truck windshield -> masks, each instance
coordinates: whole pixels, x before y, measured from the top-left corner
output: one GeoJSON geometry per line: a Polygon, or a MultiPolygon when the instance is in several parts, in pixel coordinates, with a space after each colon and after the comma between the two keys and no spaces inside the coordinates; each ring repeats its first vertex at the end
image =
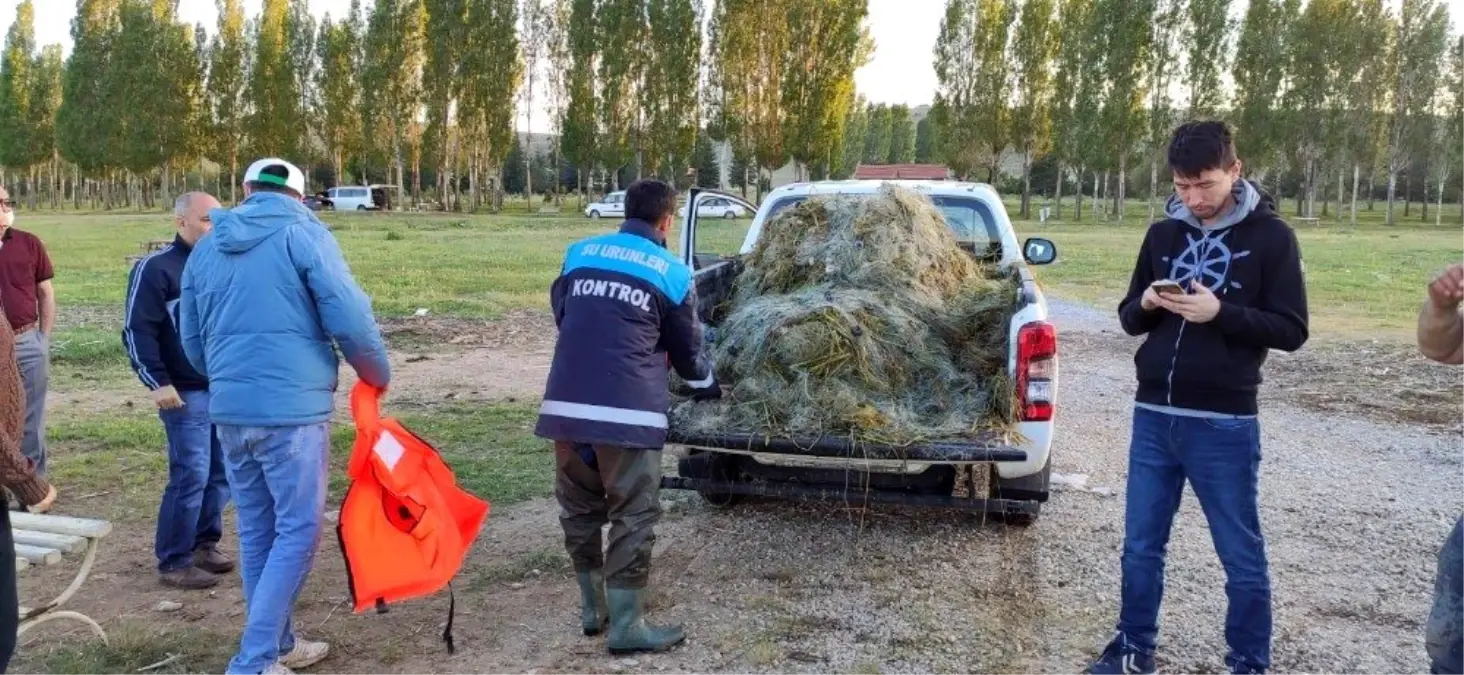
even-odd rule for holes
{"type": "MultiPolygon", "coordinates": [[[[960,243],[981,252],[995,248],[999,249],[1001,241],[995,218],[989,206],[979,198],[932,195],[931,199],[960,243]]],[[[777,214],[808,199],[807,195],[783,198],[771,206],[763,226],[770,223],[777,214]]]]}

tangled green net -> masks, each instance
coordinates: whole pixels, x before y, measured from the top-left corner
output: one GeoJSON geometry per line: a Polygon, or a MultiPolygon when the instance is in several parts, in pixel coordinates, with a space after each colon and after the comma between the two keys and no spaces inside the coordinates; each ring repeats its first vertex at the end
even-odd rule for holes
{"type": "Polygon", "coordinates": [[[923,440],[956,439],[978,432],[1009,429],[1015,420],[1013,386],[1007,373],[1008,332],[1018,293],[1017,281],[963,251],[940,213],[926,197],[889,185],[876,195],[815,197],[788,209],[766,225],[722,314],[711,349],[715,370],[725,392],[722,400],[705,404],[678,399],[672,410],[672,424],[680,433],[697,434],[738,432],[786,436],[844,435],[878,443],[905,445],[923,440]]]}

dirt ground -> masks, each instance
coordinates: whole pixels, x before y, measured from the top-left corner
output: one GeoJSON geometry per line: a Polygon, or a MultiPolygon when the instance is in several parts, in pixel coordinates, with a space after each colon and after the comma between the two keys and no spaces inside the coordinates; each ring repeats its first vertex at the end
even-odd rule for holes
{"type": "MultiPolygon", "coordinates": [[[[567,569],[552,499],[495,509],[456,588],[456,654],[448,655],[439,636],[448,613],[446,596],[402,605],[383,615],[350,613],[341,558],[333,537],[327,537],[296,615],[302,635],[333,641],[336,652],[317,672],[1077,672],[1110,636],[1117,609],[1125,468],[1133,388],[1132,353],[1135,345],[1106,313],[1054,302],[1062,357],[1054,470],[1068,477],[1086,476],[1086,489],[1059,489],[1032,528],[1016,529],[946,512],[893,508],[853,509],[762,500],[717,512],[687,493],[667,492],[653,575],[655,620],[686,622],[689,642],[669,654],[617,660],[604,653],[603,642],[577,634],[577,592],[567,569]]],[[[1427,363],[1402,346],[1320,344],[1270,360],[1263,398],[1262,518],[1270,556],[1275,605],[1275,670],[1279,672],[1426,672],[1424,632],[1438,547],[1464,507],[1460,426],[1461,370],[1427,363]]],[[[493,323],[421,318],[389,324],[397,369],[392,399],[403,402],[482,401],[540,395],[555,332],[547,317],[528,313],[493,323]]],[[[236,640],[244,609],[236,582],[205,595],[161,589],[152,574],[151,530],[129,525],[106,542],[106,555],[74,606],[109,624],[128,620],[210,631],[224,640],[236,640]],[[173,614],[154,610],[162,599],[184,604],[173,614]]],[[[1189,492],[1176,524],[1170,551],[1159,666],[1166,671],[1223,672],[1224,578],[1197,504],[1189,492]]],[[[25,577],[21,597],[30,599],[61,583],[59,569],[25,577]]],[[[63,629],[49,627],[27,641],[52,639],[63,629]]]]}

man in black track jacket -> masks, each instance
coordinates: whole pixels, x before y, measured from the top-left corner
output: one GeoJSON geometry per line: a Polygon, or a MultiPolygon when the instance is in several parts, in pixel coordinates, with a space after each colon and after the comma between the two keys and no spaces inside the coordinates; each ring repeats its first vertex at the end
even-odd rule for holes
{"type": "Polygon", "coordinates": [[[1242,178],[1230,130],[1220,121],[1182,124],[1173,134],[1168,154],[1176,192],[1166,205],[1167,218],[1151,226],[1143,242],[1127,294],[1117,312],[1127,334],[1147,336],[1135,355],[1138,385],[1129,458],[1120,613],[1116,636],[1088,671],[1094,673],[1153,673],[1165,552],[1185,482],[1189,481],[1206,515],[1216,549],[1227,573],[1226,665],[1235,673],[1263,673],[1270,665],[1272,627],[1270,582],[1258,510],[1258,473],[1261,454],[1256,394],[1269,350],[1295,351],[1308,339],[1308,314],[1300,251],[1294,232],[1275,212],[1271,198],[1242,178]],[[1177,282],[1178,289],[1162,290],[1162,282],[1177,282]]]}
{"type": "Polygon", "coordinates": [[[658,628],[643,623],[644,601],[654,539],[653,527],[660,517],[661,452],[668,434],[668,365],[691,384],[700,400],[721,396],[709,363],[702,355],[702,328],[697,316],[697,296],[691,270],[665,247],[676,206],[676,192],[664,182],[648,180],[634,183],[626,190],[626,220],[616,232],[573,243],[567,250],[563,270],[551,288],[551,303],[559,334],[535,434],[555,441],[557,468],[556,489],[567,548],[575,566],[582,595],[582,628],[585,635],[597,635],[608,625],[607,645],[612,653],[665,650],[685,639],[681,626],[658,628]],[[611,522],[608,552],[602,551],[601,527],[611,522]]]}
{"type": "Polygon", "coordinates": [[[206,193],[196,192],[180,196],[175,205],[176,236],[172,244],[141,259],[131,271],[125,302],[124,348],[139,379],[151,392],[167,435],[169,458],[169,479],[160,504],[155,545],[160,580],[167,585],[189,589],[210,588],[218,583],[218,575],[233,571],[235,564],[216,549],[222,535],[222,511],[230,496],[221,450],[209,416],[209,382],[193,368],[184,353],[178,331],[178,307],[182,274],[194,245],[211,229],[209,210],[220,206],[218,201],[206,193]]]}

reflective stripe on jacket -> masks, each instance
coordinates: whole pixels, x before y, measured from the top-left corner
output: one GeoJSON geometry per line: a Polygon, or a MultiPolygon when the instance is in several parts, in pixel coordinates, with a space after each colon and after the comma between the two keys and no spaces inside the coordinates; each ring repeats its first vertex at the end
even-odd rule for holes
{"type": "Polygon", "coordinates": [[[567,249],[562,273],[551,287],[551,303],[559,334],[535,434],[554,440],[660,450],[667,435],[667,413],[670,405],[668,364],[695,387],[710,386],[713,376],[709,361],[701,354],[703,335],[697,315],[697,297],[691,269],[664,247],[664,241],[651,225],[632,218],[616,232],[576,242],[567,249]]]}

